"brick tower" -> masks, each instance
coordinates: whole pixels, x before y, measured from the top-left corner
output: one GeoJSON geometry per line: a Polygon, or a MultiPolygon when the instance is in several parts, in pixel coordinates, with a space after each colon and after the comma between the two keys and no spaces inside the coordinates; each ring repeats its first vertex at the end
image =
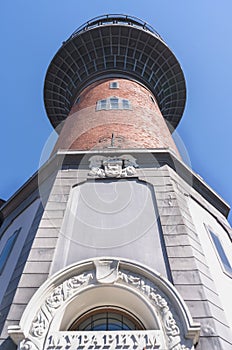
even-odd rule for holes
{"type": "Polygon", "coordinates": [[[59,137],[48,161],[22,188],[1,207],[0,280],[2,287],[0,292],[1,312],[0,328],[1,338],[0,349],[59,350],[100,349],[140,349],[185,350],[232,349],[232,335],[231,298],[228,292],[232,285],[231,229],[226,218],[230,208],[204,181],[185,165],[172,138],[172,132],[177,127],[184,110],[186,95],[185,79],[177,59],[157,32],[147,24],[136,18],[123,15],[108,15],[95,18],[78,28],[57,52],[47,71],[44,88],[44,98],[47,114],[59,137]]]}

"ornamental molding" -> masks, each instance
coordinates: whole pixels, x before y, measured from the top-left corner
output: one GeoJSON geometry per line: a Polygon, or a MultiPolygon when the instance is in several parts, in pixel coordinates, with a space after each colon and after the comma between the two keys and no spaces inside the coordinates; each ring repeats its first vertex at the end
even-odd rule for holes
{"type": "Polygon", "coordinates": [[[89,166],[90,170],[88,174],[89,176],[103,178],[120,178],[128,177],[136,175],[136,168],[138,168],[138,164],[136,163],[136,159],[130,155],[121,155],[123,156],[115,157],[93,156],[89,159],[90,164],[89,166]]]}
{"type": "Polygon", "coordinates": [[[22,340],[18,349],[23,350],[40,350],[33,342],[28,339],[23,339],[25,340],[22,340]]]}
{"type": "Polygon", "coordinates": [[[96,270],[96,279],[98,283],[107,284],[115,283],[118,279],[119,273],[119,261],[115,260],[109,261],[111,260],[95,260],[94,263],[96,270]]]}
{"type": "Polygon", "coordinates": [[[156,286],[150,281],[136,274],[133,274],[129,271],[119,271],[119,278],[123,283],[128,284],[138,289],[149,298],[149,299],[155,307],[158,312],[159,312],[163,327],[164,327],[165,333],[168,339],[168,349],[177,350],[189,350],[191,349],[185,346],[186,345],[181,345],[180,328],[179,328],[175,319],[170,309],[168,298],[161,292],[157,286],[156,286]]]}
{"type": "Polygon", "coordinates": [[[42,338],[46,335],[51,321],[57,309],[63,305],[67,299],[68,299],[78,292],[82,288],[88,285],[93,280],[94,272],[89,272],[87,273],[83,273],[68,279],[54,289],[52,293],[48,296],[38,312],[32,323],[30,331],[30,335],[37,338],[42,338]]]}
{"type": "MultiPolygon", "coordinates": [[[[79,294],[90,288],[99,288],[107,286],[116,286],[121,288],[125,287],[129,292],[133,291],[141,298],[145,298],[150,307],[154,309],[154,313],[158,318],[160,326],[159,332],[163,334],[162,336],[165,341],[168,350],[192,350],[199,335],[199,326],[193,323],[190,315],[189,324],[184,316],[188,311],[183,301],[179,298],[175,300],[177,293],[168,281],[167,281],[158,274],[148,274],[146,270],[128,261],[122,261],[115,259],[97,259],[88,263],[85,270],[81,263],[66,270],[60,273],[61,282],[59,284],[59,273],[55,280],[47,281],[45,288],[41,287],[36,293],[32,301],[44,299],[37,307],[37,311],[32,315],[31,309],[33,310],[35,305],[31,308],[31,301],[28,305],[23,316],[24,322],[21,322],[20,332],[24,335],[24,339],[19,342],[18,350],[35,350],[50,349],[46,342],[48,338],[53,336],[50,332],[51,325],[55,316],[60,309],[64,310],[74,298],[78,301],[79,294]],[[26,321],[29,326],[27,331],[25,325],[22,324],[26,321]],[[69,277],[65,279],[65,274],[69,277]]],[[[60,332],[59,329],[52,330],[55,331],[57,340],[57,347],[54,345],[51,349],[68,349],[67,344],[63,346],[59,345],[59,333],[63,343],[65,338],[64,332],[60,332]]],[[[12,329],[8,331],[13,340],[17,338],[12,329]]],[[[66,331],[67,340],[71,332],[66,331]]],[[[149,347],[152,349],[159,349],[159,347],[149,347]]],[[[84,346],[84,350],[89,348],[84,346]]],[[[92,350],[96,347],[91,346],[92,350]]],[[[138,346],[134,349],[140,349],[138,346]]]]}

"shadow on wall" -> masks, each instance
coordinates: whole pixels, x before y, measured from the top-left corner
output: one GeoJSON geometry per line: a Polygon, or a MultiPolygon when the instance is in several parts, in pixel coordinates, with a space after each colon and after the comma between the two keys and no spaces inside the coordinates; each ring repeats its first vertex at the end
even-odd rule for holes
{"type": "Polygon", "coordinates": [[[17,348],[16,344],[14,344],[14,343],[9,336],[0,346],[0,350],[16,350],[17,348]]]}

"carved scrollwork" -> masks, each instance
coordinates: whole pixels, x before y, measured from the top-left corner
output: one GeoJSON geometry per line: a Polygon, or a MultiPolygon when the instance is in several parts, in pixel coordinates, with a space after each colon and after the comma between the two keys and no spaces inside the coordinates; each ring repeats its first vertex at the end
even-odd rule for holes
{"type": "Polygon", "coordinates": [[[167,308],[163,310],[163,319],[166,332],[167,335],[170,340],[171,341],[173,337],[179,336],[180,335],[180,331],[172,314],[169,309],[168,310],[167,308]]]}
{"type": "Polygon", "coordinates": [[[93,277],[93,275],[91,274],[83,273],[83,274],[76,276],[75,276],[71,278],[66,281],[66,286],[69,291],[73,291],[81,286],[88,284],[89,282],[93,277]]]}
{"type": "Polygon", "coordinates": [[[184,345],[178,344],[171,349],[173,350],[189,350],[189,348],[188,348],[184,345]]]}
{"type": "MultiPolygon", "coordinates": [[[[183,338],[182,333],[182,328],[178,318],[175,320],[172,309],[172,304],[166,294],[149,279],[139,274],[129,271],[120,269],[120,262],[117,260],[104,260],[94,261],[96,271],[89,271],[72,277],[66,280],[62,283],[56,286],[50,294],[45,300],[41,306],[34,319],[29,333],[30,337],[34,337],[35,344],[42,344],[48,332],[50,322],[57,310],[63,305],[65,301],[79,291],[79,289],[92,283],[93,280],[95,284],[111,284],[116,283],[129,285],[134,288],[138,289],[142,294],[148,298],[158,314],[164,331],[168,349],[177,350],[190,350],[187,346],[182,343],[183,338]]],[[[20,350],[37,350],[33,343],[27,339],[20,344],[20,350]]]]}
{"type": "Polygon", "coordinates": [[[149,283],[139,275],[135,275],[125,271],[119,271],[119,279],[123,282],[130,284],[134,287],[141,290],[145,294],[147,295],[152,302],[156,307],[160,314],[165,331],[169,344],[169,348],[173,350],[190,350],[186,346],[181,344],[180,330],[177,324],[169,307],[167,300],[162,296],[160,291],[157,290],[157,288],[149,283]]]}
{"type": "Polygon", "coordinates": [[[19,350],[38,350],[38,349],[34,343],[28,339],[25,339],[21,341],[19,346],[18,349],[19,350]]]}
{"type": "Polygon", "coordinates": [[[39,338],[43,337],[49,325],[50,320],[55,312],[64,302],[68,298],[74,294],[79,288],[89,284],[93,277],[93,272],[89,273],[84,273],[80,275],[71,278],[63,282],[61,285],[57,286],[46,300],[38,312],[35,318],[32,323],[32,328],[31,326],[30,334],[35,337],[39,338]]]}
{"type": "Polygon", "coordinates": [[[37,315],[33,322],[32,321],[32,325],[31,334],[35,337],[42,337],[44,333],[47,328],[49,323],[47,318],[42,310],[40,310],[37,314],[37,315]]]}
{"type": "Polygon", "coordinates": [[[46,303],[49,310],[53,309],[57,309],[61,305],[64,300],[63,285],[56,287],[53,293],[47,298],[46,303]]]}

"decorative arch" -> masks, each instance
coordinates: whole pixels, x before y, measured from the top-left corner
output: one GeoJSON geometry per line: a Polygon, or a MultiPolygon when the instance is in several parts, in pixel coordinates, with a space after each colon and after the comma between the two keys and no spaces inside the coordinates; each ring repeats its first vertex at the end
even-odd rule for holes
{"type": "Polygon", "coordinates": [[[130,344],[135,349],[153,349],[192,350],[199,336],[199,325],[193,322],[187,307],[179,294],[169,281],[156,272],[142,265],[132,261],[113,258],[99,258],[72,265],[55,274],[42,285],[32,298],[24,312],[18,327],[12,326],[8,329],[9,334],[21,350],[37,350],[47,349],[51,350],[76,349],[100,349],[104,342],[108,341],[108,349],[115,349],[115,342],[121,342],[120,349],[127,348],[130,344]],[[147,330],[143,331],[127,331],[122,334],[118,332],[112,332],[108,335],[97,332],[76,332],[68,331],[70,324],[80,315],[94,307],[107,305],[105,304],[123,307],[140,318],[147,330]]]}

